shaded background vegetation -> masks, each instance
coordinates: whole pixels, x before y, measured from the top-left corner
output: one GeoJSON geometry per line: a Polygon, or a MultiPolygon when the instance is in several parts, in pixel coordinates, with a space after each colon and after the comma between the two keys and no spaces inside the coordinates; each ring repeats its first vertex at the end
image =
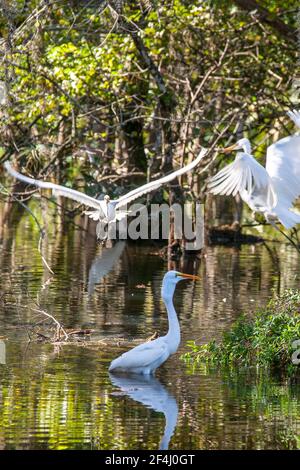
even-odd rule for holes
{"type": "Polygon", "coordinates": [[[104,247],[98,246],[94,237],[71,228],[65,233],[58,231],[48,210],[49,223],[48,240],[44,253],[56,275],[51,279],[36,250],[39,234],[36,225],[26,213],[9,231],[5,226],[0,254],[1,300],[0,305],[0,338],[6,338],[6,365],[0,364],[0,449],[75,449],[157,449],[164,430],[165,420],[163,415],[131,399],[110,382],[107,369],[111,360],[137,341],[142,341],[156,331],[163,334],[167,326],[167,320],[160,294],[161,279],[168,268],[196,270],[203,281],[179,285],[175,295],[175,305],[180,319],[182,338],[180,350],[158,370],[157,378],[177,401],[179,411],[176,429],[170,443],[170,449],[278,449],[299,448],[300,395],[299,384],[291,384],[268,373],[258,373],[255,367],[240,367],[236,370],[214,371],[205,366],[186,365],[179,356],[188,350],[186,341],[194,339],[200,344],[220,338],[243,311],[251,317],[257,309],[262,308],[274,291],[280,293],[288,287],[297,288],[299,284],[300,268],[298,252],[291,247],[275,243],[280,259],[280,271],[264,245],[244,245],[241,250],[236,247],[208,247],[200,265],[182,265],[182,260],[172,263],[159,257],[154,247],[144,247],[134,244],[126,246],[111,271],[102,278],[98,259],[104,257],[104,247]],[[28,345],[28,332],[37,319],[29,307],[35,301],[52,314],[67,328],[92,328],[94,332],[90,339],[67,344],[50,344],[34,339],[28,345]],[[93,289],[89,289],[90,277],[97,265],[99,270],[93,289]]]}
{"type": "MultiPolygon", "coordinates": [[[[202,167],[185,177],[171,191],[171,198],[188,197],[205,201],[207,218],[212,221],[222,213],[228,223],[241,216],[240,201],[214,199],[205,195],[205,178],[223,164],[224,157],[216,150],[244,133],[252,140],[257,157],[263,162],[266,145],[294,128],[285,115],[287,108],[297,106],[297,5],[295,0],[175,1],[31,0],[0,0],[0,163],[9,157],[25,173],[75,187],[95,196],[107,191],[116,195],[141,182],[167,172],[193,159],[203,144],[211,150],[202,167]]],[[[84,218],[72,217],[69,230],[60,230],[56,207],[48,205],[43,198],[31,201],[30,207],[47,233],[42,252],[56,274],[52,279],[42,265],[38,251],[39,231],[33,217],[21,217],[24,207],[0,204],[1,336],[7,345],[7,364],[0,367],[0,448],[157,448],[164,426],[163,416],[131,400],[111,385],[107,373],[107,365],[122,349],[118,346],[79,347],[32,342],[28,348],[28,334],[33,318],[27,303],[33,299],[69,328],[92,327],[96,338],[110,342],[112,337],[144,339],[155,331],[164,332],[166,320],[160,298],[161,279],[167,268],[198,272],[200,259],[162,260],[157,247],[130,246],[121,253],[110,273],[90,283],[91,269],[103,261],[105,250],[86,232],[84,218]]],[[[157,375],[179,402],[178,426],[170,444],[175,448],[299,448],[299,388],[269,377],[257,377],[252,369],[238,376],[231,372],[211,373],[201,364],[202,369],[187,368],[177,355],[157,375]]],[[[278,294],[288,287],[298,288],[299,258],[295,249],[277,244],[276,246],[256,245],[239,248],[208,247],[200,267],[202,283],[180,287],[176,298],[182,329],[182,353],[189,338],[203,343],[222,336],[241,312],[261,307],[275,290],[278,294]]],[[[11,181],[2,173],[3,196],[11,181]]],[[[25,189],[16,183],[12,189],[20,198],[25,189]]],[[[150,197],[169,197],[167,191],[150,197]]]]}
{"type": "MultiPolygon", "coordinates": [[[[82,189],[93,195],[109,191],[117,194],[123,191],[122,184],[127,187],[166,172],[192,159],[203,145],[211,149],[208,171],[201,172],[201,168],[180,182],[193,198],[204,200],[206,174],[219,166],[224,157],[217,156],[215,149],[244,134],[250,138],[261,162],[267,145],[293,128],[285,115],[286,108],[296,105],[298,95],[296,75],[297,49],[297,6],[295,0],[277,1],[168,0],[161,2],[153,0],[128,1],[78,0],[66,1],[0,0],[0,33],[2,98],[0,111],[1,161],[15,154],[22,169],[82,189]]],[[[207,197],[208,219],[227,209],[229,222],[241,216],[241,207],[227,207],[228,201],[212,205],[212,197],[207,197]]],[[[173,189],[172,197],[182,197],[181,188],[173,189]]]]}

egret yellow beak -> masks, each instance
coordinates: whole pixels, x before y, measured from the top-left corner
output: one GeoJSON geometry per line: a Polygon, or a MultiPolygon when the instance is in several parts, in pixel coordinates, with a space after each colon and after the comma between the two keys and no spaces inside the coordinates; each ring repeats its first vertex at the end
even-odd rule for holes
{"type": "Polygon", "coordinates": [[[222,150],[224,154],[225,153],[230,153],[230,152],[238,149],[238,145],[235,143],[234,145],[227,147],[222,150]]]}
{"type": "Polygon", "coordinates": [[[200,280],[200,277],[195,275],[182,273],[180,272],[178,272],[177,275],[184,278],[194,280],[200,280]]]}

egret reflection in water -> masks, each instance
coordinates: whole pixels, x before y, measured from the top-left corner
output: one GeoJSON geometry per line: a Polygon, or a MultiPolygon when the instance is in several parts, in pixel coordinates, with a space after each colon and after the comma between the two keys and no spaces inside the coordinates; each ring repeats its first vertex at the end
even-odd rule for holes
{"type": "Polygon", "coordinates": [[[95,257],[94,261],[93,261],[89,271],[88,284],[88,294],[91,295],[93,294],[95,288],[95,284],[99,283],[101,279],[109,273],[112,269],[121,256],[125,247],[126,243],[125,241],[119,241],[114,245],[110,248],[103,247],[102,250],[101,255],[95,257]]]}
{"type": "Polygon", "coordinates": [[[163,386],[159,380],[153,376],[133,375],[121,375],[109,374],[112,384],[122,390],[122,392],[132,399],[155,411],[163,413],[165,417],[165,428],[163,436],[160,443],[159,450],[168,450],[170,439],[174,433],[177,422],[178,414],[178,407],[175,397],[169,393],[165,386],[163,386]]]}

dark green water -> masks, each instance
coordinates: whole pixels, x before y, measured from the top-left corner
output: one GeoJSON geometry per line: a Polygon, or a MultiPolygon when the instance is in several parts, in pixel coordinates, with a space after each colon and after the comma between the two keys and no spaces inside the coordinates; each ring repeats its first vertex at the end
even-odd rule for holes
{"type": "Polygon", "coordinates": [[[43,245],[43,253],[56,275],[51,278],[42,264],[37,248],[39,236],[36,226],[27,213],[18,213],[5,228],[2,222],[0,237],[0,278],[1,284],[0,333],[6,349],[5,364],[0,364],[0,449],[155,449],[169,445],[170,449],[283,449],[300,447],[300,389],[269,376],[257,375],[253,369],[232,374],[202,369],[192,370],[178,358],[186,349],[186,341],[193,339],[202,342],[219,336],[242,311],[250,313],[266,303],[269,297],[287,287],[299,287],[300,266],[297,252],[285,245],[245,246],[241,249],[218,247],[209,249],[201,261],[177,265],[163,260],[157,247],[119,244],[109,251],[97,246],[94,237],[68,226],[62,232],[48,207],[47,217],[36,210],[40,222],[48,227],[48,236],[43,245]],[[137,340],[142,341],[157,331],[163,334],[167,326],[165,310],[160,298],[160,285],[165,271],[171,268],[196,271],[202,277],[199,283],[183,283],[176,289],[175,302],[182,329],[181,350],[161,367],[154,380],[115,378],[108,375],[108,363],[137,340]],[[90,337],[62,345],[37,342],[29,327],[38,319],[32,310],[35,302],[59,320],[65,328],[90,328],[95,330],[90,337]]]}

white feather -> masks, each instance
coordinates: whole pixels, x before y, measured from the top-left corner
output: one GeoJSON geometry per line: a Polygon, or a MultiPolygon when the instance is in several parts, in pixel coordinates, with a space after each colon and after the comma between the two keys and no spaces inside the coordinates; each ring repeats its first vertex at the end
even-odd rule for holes
{"type": "MultiPolygon", "coordinates": [[[[249,200],[255,191],[266,190],[266,194],[271,191],[270,186],[270,179],[268,174],[264,167],[257,162],[251,155],[244,153],[238,153],[235,161],[228,165],[213,177],[210,180],[208,184],[209,191],[214,194],[227,195],[231,195],[235,196],[238,192],[245,201],[249,204],[249,200]]],[[[271,202],[267,196],[264,204],[267,208],[269,204],[275,205],[275,198],[271,202]]]]}
{"type": "Polygon", "coordinates": [[[294,109],[295,110],[289,111],[287,113],[291,120],[295,123],[298,128],[300,128],[300,112],[294,109]]]}
{"type": "Polygon", "coordinates": [[[88,207],[96,209],[96,211],[87,211],[86,214],[92,219],[96,221],[101,221],[106,220],[108,223],[116,220],[120,220],[126,216],[128,212],[124,211],[118,213],[116,210],[127,205],[134,200],[142,196],[159,188],[163,185],[191,170],[198,165],[208,150],[203,148],[196,159],[187,165],[180,169],[175,171],[168,175],[153,181],[133,190],[116,200],[112,200],[106,201],[97,199],[86,195],[78,191],[59,185],[50,182],[46,182],[27,177],[19,173],[12,168],[9,162],[5,162],[4,165],[9,174],[14,177],[25,183],[34,185],[40,188],[51,189],[54,195],[60,195],[76,201],[88,207]]]}
{"type": "MultiPolygon", "coordinates": [[[[10,163],[7,160],[4,164],[5,169],[7,170],[10,175],[28,184],[34,185],[40,188],[53,190],[52,191],[55,196],[60,195],[69,198],[87,206],[92,207],[100,211],[102,210],[102,202],[81,192],[59,185],[49,182],[40,181],[32,178],[27,177],[19,173],[11,167],[10,163]]],[[[105,216],[104,212],[102,216],[105,216]]]]}
{"type": "Polygon", "coordinates": [[[135,347],[129,351],[123,354],[116,359],[111,362],[109,369],[111,371],[118,369],[126,370],[128,369],[135,370],[141,368],[146,368],[151,365],[156,368],[160,365],[166,360],[169,355],[168,346],[165,340],[165,337],[162,337],[150,342],[139,345],[135,347]]]}
{"type": "MultiPolygon", "coordinates": [[[[293,135],[281,139],[267,148],[266,169],[261,165],[249,153],[239,153],[234,162],[228,165],[211,178],[208,184],[209,191],[214,194],[229,195],[235,195],[239,193],[244,201],[254,210],[262,212],[265,216],[274,219],[276,216],[286,228],[290,228],[300,222],[300,214],[290,210],[292,208],[295,201],[300,195],[300,135],[293,135]]],[[[300,111],[293,110],[287,113],[299,129],[300,127],[300,111]]]]}

